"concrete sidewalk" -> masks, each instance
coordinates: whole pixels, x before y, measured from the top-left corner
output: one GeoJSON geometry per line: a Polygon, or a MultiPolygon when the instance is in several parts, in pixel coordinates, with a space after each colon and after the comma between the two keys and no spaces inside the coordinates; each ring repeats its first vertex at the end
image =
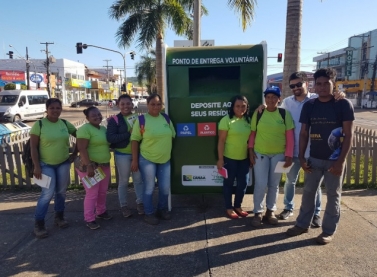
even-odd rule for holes
{"type": "MultiPolygon", "coordinates": [[[[128,219],[121,217],[118,209],[117,190],[111,190],[108,194],[108,209],[114,217],[111,221],[99,221],[101,228],[94,231],[85,227],[83,220],[83,203],[84,191],[69,191],[67,201],[66,216],[70,223],[70,228],[60,230],[53,225],[53,208],[51,204],[46,220],[50,237],[38,241],[32,234],[33,224],[33,214],[39,193],[0,193],[0,276],[192,276],[343,276],[377,276],[377,190],[356,190],[343,192],[341,221],[334,240],[331,244],[324,246],[317,245],[314,238],[321,233],[321,229],[311,229],[309,233],[293,238],[286,236],[285,232],[289,227],[294,225],[301,199],[301,190],[296,193],[296,208],[294,216],[274,227],[268,225],[260,229],[254,229],[250,226],[251,216],[234,220],[226,219],[221,195],[173,195],[173,220],[163,221],[158,226],[151,226],[143,222],[143,217],[136,214],[133,190],[129,195],[129,202],[134,210],[134,215],[128,219]]],[[[249,212],[252,208],[252,195],[246,195],[243,205],[249,212]]],[[[283,207],[283,196],[281,192],[278,202],[279,213],[283,207]]],[[[326,197],[324,193],[323,208],[326,203],[326,197]]]]}

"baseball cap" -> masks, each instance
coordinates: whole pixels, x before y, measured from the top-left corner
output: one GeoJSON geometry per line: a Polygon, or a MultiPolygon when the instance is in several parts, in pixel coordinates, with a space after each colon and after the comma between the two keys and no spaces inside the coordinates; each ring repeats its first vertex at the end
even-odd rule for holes
{"type": "Polygon", "coordinates": [[[279,88],[280,87],[273,86],[268,88],[264,91],[264,96],[266,96],[266,95],[271,93],[277,95],[275,96],[279,97],[281,96],[281,92],[279,88]]]}

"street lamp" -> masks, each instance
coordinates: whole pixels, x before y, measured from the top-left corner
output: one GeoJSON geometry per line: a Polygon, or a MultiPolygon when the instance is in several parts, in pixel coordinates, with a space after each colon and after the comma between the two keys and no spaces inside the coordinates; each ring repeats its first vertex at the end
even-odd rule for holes
{"type": "Polygon", "coordinates": [[[124,67],[124,81],[127,88],[126,66],[126,62],[125,55],[127,54],[131,54],[131,58],[137,54],[133,51],[127,52],[124,54],[118,51],[102,47],[94,45],[84,44],[80,42],[75,44],[77,45],[75,46],[78,54],[82,54],[82,49],[85,49],[90,46],[91,47],[93,47],[109,51],[117,53],[121,55],[123,59],[124,67]]]}

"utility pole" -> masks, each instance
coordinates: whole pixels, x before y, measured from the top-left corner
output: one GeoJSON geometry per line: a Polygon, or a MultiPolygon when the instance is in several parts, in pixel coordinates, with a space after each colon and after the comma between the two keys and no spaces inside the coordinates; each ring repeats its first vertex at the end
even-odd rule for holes
{"type": "MultiPolygon", "coordinates": [[[[122,95],[122,83],[123,85],[122,80],[122,72],[125,70],[119,69],[118,70],[120,73],[120,81],[119,92],[119,96],[122,95]]],[[[126,89],[126,94],[127,92],[127,87],[126,89]]]]}
{"type": "Polygon", "coordinates": [[[194,3],[194,13],[193,38],[193,46],[200,46],[200,41],[201,33],[200,35],[201,23],[201,0],[195,0],[194,3]]]}
{"type": "Polygon", "coordinates": [[[108,65],[109,61],[112,61],[110,60],[102,60],[106,62],[106,66],[103,67],[106,67],[107,75],[107,81],[109,81],[109,73],[108,68],[112,66],[110,66],[108,65]]]}
{"type": "Polygon", "coordinates": [[[377,65],[377,53],[376,56],[374,64],[372,65],[373,69],[372,77],[371,80],[371,84],[370,91],[373,92],[375,91],[375,81],[376,77],[377,65]]]}
{"type": "Polygon", "coordinates": [[[55,44],[52,42],[53,43],[49,42],[44,42],[46,43],[39,43],[41,44],[45,44],[46,48],[45,53],[46,51],[46,61],[47,77],[47,89],[49,97],[51,97],[50,84],[50,80],[49,63],[50,63],[49,60],[48,53],[49,55],[48,46],[50,44],[55,44]]]}
{"type": "Polygon", "coordinates": [[[28,47],[26,47],[26,70],[27,86],[27,90],[30,90],[30,67],[29,60],[28,51],[28,47]]]}

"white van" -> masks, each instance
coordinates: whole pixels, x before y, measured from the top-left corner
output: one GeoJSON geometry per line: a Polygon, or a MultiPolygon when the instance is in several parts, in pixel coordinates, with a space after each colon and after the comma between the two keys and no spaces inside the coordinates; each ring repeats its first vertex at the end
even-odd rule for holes
{"type": "Polygon", "coordinates": [[[46,110],[45,103],[49,97],[47,91],[37,90],[5,90],[0,92],[0,121],[7,122],[12,122],[26,120],[34,120],[43,117],[46,110]]]}

